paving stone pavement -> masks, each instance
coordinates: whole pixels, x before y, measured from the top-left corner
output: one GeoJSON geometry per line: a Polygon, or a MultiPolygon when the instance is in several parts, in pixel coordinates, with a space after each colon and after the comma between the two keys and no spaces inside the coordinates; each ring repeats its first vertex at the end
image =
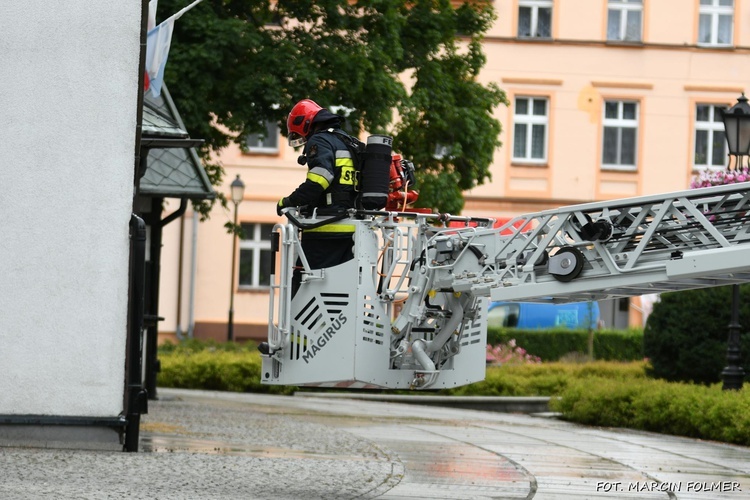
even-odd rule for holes
{"type": "Polygon", "coordinates": [[[649,433],[579,426],[548,417],[324,397],[319,393],[293,397],[168,389],[159,389],[159,400],[149,402],[149,413],[143,417],[140,454],[67,450],[0,448],[0,499],[74,498],[225,499],[295,500],[377,498],[386,500],[445,499],[750,499],[750,448],[649,433]]]}

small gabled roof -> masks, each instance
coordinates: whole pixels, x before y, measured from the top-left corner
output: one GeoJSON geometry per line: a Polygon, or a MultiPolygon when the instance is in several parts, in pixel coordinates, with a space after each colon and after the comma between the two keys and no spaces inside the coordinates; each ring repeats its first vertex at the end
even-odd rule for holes
{"type": "Polygon", "coordinates": [[[161,96],[154,97],[151,92],[145,91],[144,98],[142,124],[141,148],[148,151],[146,170],[139,183],[139,194],[148,197],[164,197],[198,199],[213,199],[216,195],[199,158],[194,148],[204,142],[199,139],[191,139],[184,125],[166,86],[162,86],[161,96]]]}

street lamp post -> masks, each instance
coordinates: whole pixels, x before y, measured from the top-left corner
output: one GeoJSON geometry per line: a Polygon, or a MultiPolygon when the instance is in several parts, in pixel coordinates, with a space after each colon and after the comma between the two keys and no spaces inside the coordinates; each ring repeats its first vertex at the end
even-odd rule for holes
{"type": "MultiPolygon", "coordinates": [[[[737,100],[738,102],[731,108],[722,114],[729,154],[735,156],[734,170],[741,169],[742,157],[750,154],[750,106],[744,92],[737,100]]],[[[727,355],[726,353],[727,365],[721,373],[723,383],[722,390],[738,390],[742,388],[745,373],[741,365],[739,310],[740,284],[733,284],[732,289],[731,317],[728,327],[727,355]]]]}
{"type": "Polygon", "coordinates": [[[236,259],[236,247],[237,237],[236,230],[238,219],[238,204],[243,200],[245,186],[238,173],[236,179],[230,184],[231,192],[231,198],[234,205],[234,225],[232,233],[232,244],[230,286],[230,303],[228,319],[228,323],[227,340],[231,342],[234,340],[233,326],[235,285],[236,259]]]}

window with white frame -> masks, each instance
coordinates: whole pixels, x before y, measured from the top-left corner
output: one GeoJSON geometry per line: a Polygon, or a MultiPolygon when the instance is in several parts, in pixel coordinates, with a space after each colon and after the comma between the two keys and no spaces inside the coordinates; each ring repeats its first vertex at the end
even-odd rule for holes
{"type": "Polygon", "coordinates": [[[696,104],[695,130],[694,163],[694,168],[723,168],[727,166],[728,154],[722,117],[722,112],[728,108],[722,105],[702,104],[696,104]]]}
{"type": "Polygon", "coordinates": [[[636,42],[641,41],[642,25],[642,13],[643,9],[642,0],[609,0],[608,5],[608,16],[607,39],[611,41],[625,41],[636,42]]]}
{"type": "Polygon", "coordinates": [[[271,248],[271,235],[274,224],[250,223],[242,223],[243,236],[240,242],[239,269],[239,286],[246,288],[260,288],[270,286],[270,277],[271,261],[274,257],[271,248]]]}
{"type": "Polygon", "coordinates": [[[702,45],[719,46],[728,46],[732,44],[733,38],[734,0],[700,0],[698,43],[702,45]]]}
{"type": "Polygon", "coordinates": [[[516,97],[515,101],[514,112],[513,161],[520,163],[542,164],[547,162],[548,122],[548,99],[540,97],[516,97]]]}
{"type": "Polygon", "coordinates": [[[518,25],[518,36],[524,38],[528,37],[541,38],[551,38],[552,10],[553,4],[553,0],[519,0],[518,25]]]}
{"type": "Polygon", "coordinates": [[[246,149],[247,152],[256,153],[279,153],[279,128],[276,122],[267,121],[265,125],[266,130],[262,133],[256,133],[248,134],[245,139],[246,149]]]}
{"type": "Polygon", "coordinates": [[[606,100],[604,104],[603,131],[602,169],[631,170],[636,169],[639,104],[635,101],[613,100],[606,100]]]}

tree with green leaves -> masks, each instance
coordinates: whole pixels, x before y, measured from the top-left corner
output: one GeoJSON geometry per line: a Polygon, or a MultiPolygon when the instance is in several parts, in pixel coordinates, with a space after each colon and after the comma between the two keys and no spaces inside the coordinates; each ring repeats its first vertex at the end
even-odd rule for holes
{"type": "MultiPolygon", "coordinates": [[[[480,0],[460,4],[446,0],[363,0],[281,1],[253,0],[205,0],[176,22],[165,78],[191,136],[207,140],[201,153],[205,158],[234,141],[241,144],[248,133],[264,133],[266,121],[277,122],[285,134],[287,112],[299,99],[310,98],[325,107],[350,110],[346,124],[358,136],[362,131],[393,135],[395,149],[416,164],[420,193],[419,205],[458,214],[464,206],[462,192],[490,180],[490,167],[502,125],[492,116],[497,105],[508,104],[504,93],[494,84],[482,85],[477,78],[485,62],[481,39],[496,17],[490,1],[480,0]]],[[[185,6],[184,0],[160,0],[158,17],[165,18],[185,6]]],[[[218,165],[207,165],[212,183],[220,185],[223,172],[218,165]]]]}
{"type": "MultiPolygon", "coordinates": [[[[727,347],[727,326],[730,322],[732,285],[710,288],[664,293],[655,305],[644,330],[644,354],[650,361],[649,373],[653,376],[671,381],[686,381],[705,384],[720,382],[722,369],[727,365],[726,353],[727,347]]],[[[739,323],[744,326],[750,324],[750,285],[741,285],[739,323]]],[[[741,352],[743,357],[740,365],[750,375],[750,338],[743,329],[741,352]]]]}

